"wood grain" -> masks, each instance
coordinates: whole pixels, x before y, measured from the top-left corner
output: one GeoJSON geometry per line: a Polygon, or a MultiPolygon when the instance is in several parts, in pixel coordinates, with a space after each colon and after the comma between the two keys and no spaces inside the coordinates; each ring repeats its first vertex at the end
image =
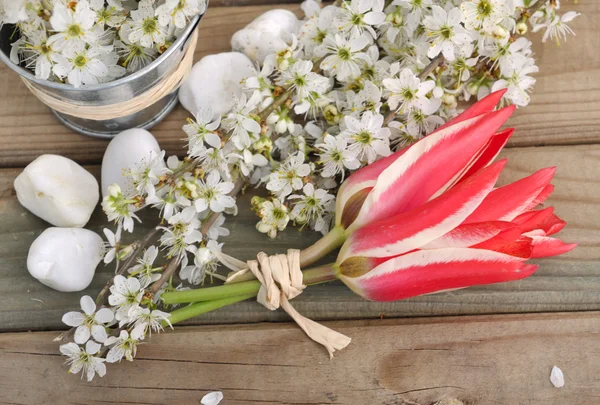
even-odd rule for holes
{"type": "Polygon", "coordinates": [[[207,327],[185,327],[154,336],[145,344],[140,346],[136,360],[109,366],[105,378],[88,383],[68,373],[53,339],[57,332],[0,334],[0,403],[5,404],[157,404],[184,405],[197,404],[208,391],[221,390],[224,394],[223,405],[247,404],[429,405],[441,399],[456,398],[469,405],[597,405],[600,392],[598,381],[600,348],[600,312],[574,314],[549,314],[370,321],[336,322],[327,325],[351,337],[353,342],[330,361],[324,349],[305,337],[302,331],[293,324],[207,327]],[[555,364],[563,370],[566,382],[564,388],[556,389],[549,381],[550,371],[555,364]]]}
{"type": "MultiPolygon", "coordinates": [[[[517,282],[473,288],[390,303],[375,303],[367,302],[351,293],[345,286],[338,284],[311,287],[293,302],[301,313],[312,318],[325,320],[410,316],[589,310],[600,310],[600,189],[597,176],[600,171],[600,145],[584,146],[561,146],[533,148],[512,148],[503,153],[510,159],[501,181],[505,183],[522,177],[546,166],[557,165],[558,169],[555,181],[556,189],[548,204],[556,205],[556,212],[569,223],[560,236],[568,242],[579,242],[580,246],[567,255],[557,258],[537,261],[542,266],[534,277],[517,282]]],[[[48,225],[21,207],[14,196],[12,181],[20,169],[3,169],[0,175],[0,245],[0,330],[36,330],[62,327],[60,320],[64,312],[78,308],[79,293],[65,294],[51,290],[30,277],[26,269],[26,257],[30,244],[48,225]]],[[[291,228],[272,241],[254,229],[256,219],[249,208],[250,195],[241,197],[239,215],[228,220],[227,225],[232,235],[225,239],[225,251],[242,259],[248,259],[261,250],[271,253],[280,252],[291,247],[304,248],[319,238],[314,232],[300,232],[291,228]]],[[[287,320],[286,314],[280,311],[271,312],[254,302],[249,301],[192,319],[192,324],[274,321],[287,320]]],[[[86,293],[95,296],[111,275],[112,269],[100,265],[97,275],[86,293]]],[[[157,221],[155,211],[144,210],[142,217],[144,224],[136,227],[136,235],[140,235],[157,221]]],[[[106,223],[103,213],[98,210],[87,227],[99,233],[106,223]]],[[[95,166],[90,169],[97,175],[99,168],[95,166]]]]}
{"type": "MultiPolygon", "coordinates": [[[[540,44],[540,34],[533,35],[536,55],[539,59],[540,73],[536,76],[538,80],[531,105],[517,113],[510,123],[518,128],[511,144],[516,146],[583,143],[598,143],[597,127],[600,122],[600,54],[591,50],[600,49],[600,31],[598,27],[600,3],[595,0],[581,0],[575,5],[571,2],[563,2],[562,9],[566,11],[572,9],[583,13],[573,24],[577,37],[570,37],[567,43],[559,47],[552,43],[540,44]]],[[[0,167],[15,167],[24,166],[43,153],[62,154],[81,163],[96,164],[100,162],[107,142],[76,134],[60,124],[49,110],[31,94],[8,67],[1,65],[0,73],[0,167]]],[[[210,7],[200,26],[200,39],[196,53],[196,59],[206,55],[230,50],[230,39],[233,33],[244,26],[258,15],[274,7],[288,8],[300,15],[299,5],[270,5],[235,7],[210,7]]],[[[189,114],[180,106],[152,131],[168,154],[183,153],[181,140],[184,135],[181,128],[189,114]]]]}

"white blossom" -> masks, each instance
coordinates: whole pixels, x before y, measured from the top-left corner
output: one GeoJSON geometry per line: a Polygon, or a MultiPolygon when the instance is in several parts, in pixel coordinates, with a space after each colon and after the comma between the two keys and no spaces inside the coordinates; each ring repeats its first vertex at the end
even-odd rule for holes
{"type": "Polygon", "coordinates": [[[105,346],[112,346],[106,356],[106,362],[111,363],[120,362],[124,356],[127,361],[133,361],[137,351],[138,340],[129,335],[128,331],[122,329],[118,337],[114,336],[108,337],[104,343],[105,346]]]}
{"type": "Polygon", "coordinates": [[[324,165],[321,174],[325,177],[333,177],[341,173],[343,180],[346,169],[351,170],[355,170],[360,167],[360,163],[355,152],[348,149],[348,140],[344,137],[340,136],[336,137],[328,134],[324,137],[324,143],[316,145],[321,152],[319,161],[324,165]]]}
{"type": "Polygon", "coordinates": [[[234,188],[234,184],[230,182],[222,182],[219,173],[216,171],[211,171],[208,175],[205,180],[199,180],[196,192],[198,196],[194,201],[194,205],[197,212],[202,212],[210,208],[211,211],[216,212],[222,212],[228,208],[232,208],[235,204],[235,199],[228,195],[234,188]]]}
{"type": "Polygon", "coordinates": [[[81,297],[80,301],[80,305],[83,312],[72,311],[65,314],[62,319],[63,323],[72,327],[76,327],[74,338],[75,343],[82,344],[86,343],[91,336],[98,342],[103,343],[107,336],[105,325],[114,320],[114,313],[108,308],[101,308],[96,311],[96,304],[92,298],[86,295],[81,297]]]}
{"type": "Polygon", "coordinates": [[[370,164],[379,158],[387,156],[391,153],[389,147],[389,141],[390,129],[382,127],[384,119],[383,115],[377,114],[367,111],[362,116],[360,121],[354,117],[349,115],[343,118],[346,128],[339,136],[346,138],[350,144],[349,150],[356,154],[357,158],[370,164]]]}
{"type": "Polygon", "coordinates": [[[50,21],[53,31],[57,32],[49,38],[48,43],[58,49],[73,52],[77,50],[82,51],[85,44],[93,45],[98,40],[92,29],[94,25],[96,14],[91,9],[88,0],[80,0],[77,4],[74,10],[59,2],[54,7],[50,21]]]}
{"type": "Polygon", "coordinates": [[[102,378],[106,373],[106,367],[104,361],[106,360],[95,355],[100,351],[101,345],[91,340],[88,340],[83,349],[75,343],[71,342],[60,346],[60,352],[67,357],[66,361],[70,366],[69,373],[76,374],[82,371],[82,376],[86,376],[87,382],[92,381],[96,373],[102,378]]]}
{"type": "Polygon", "coordinates": [[[293,190],[300,190],[303,186],[303,177],[308,176],[311,171],[310,164],[304,163],[305,157],[303,153],[300,152],[295,155],[288,158],[281,166],[281,167],[270,175],[270,179],[267,185],[267,189],[274,192],[279,198],[283,198],[291,194],[293,190]]]}
{"type": "Polygon", "coordinates": [[[110,294],[108,298],[109,304],[116,307],[115,318],[121,324],[128,322],[129,316],[129,311],[139,305],[143,294],[139,280],[134,277],[127,278],[121,275],[114,276],[113,284],[110,288],[110,294]]]}
{"type": "Polygon", "coordinates": [[[325,56],[325,58],[321,63],[320,68],[326,71],[329,71],[337,75],[338,79],[342,81],[355,78],[360,75],[360,63],[368,60],[367,55],[363,51],[365,47],[369,44],[369,39],[364,35],[353,35],[347,38],[339,34],[334,35],[330,34],[324,40],[322,44],[316,52],[325,56]]]}
{"type": "Polygon", "coordinates": [[[424,17],[423,21],[429,40],[431,44],[427,56],[433,58],[442,53],[447,60],[452,61],[455,59],[456,48],[459,48],[470,43],[473,40],[466,30],[461,24],[461,11],[457,8],[453,8],[448,12],[435,4],[432,8],[432,15],[424,17]]]}
{"type": "Polygon", "coordinates": [[[288,208],[275,198],[273,201],[265,201],[260,204],[259,216],[261,217],[261,221],[257,223],[257,230],[262,233],[266,233],[271,238],[275,238],[278,231],[281,231],[285,229],[290,219],[288,208]]]}

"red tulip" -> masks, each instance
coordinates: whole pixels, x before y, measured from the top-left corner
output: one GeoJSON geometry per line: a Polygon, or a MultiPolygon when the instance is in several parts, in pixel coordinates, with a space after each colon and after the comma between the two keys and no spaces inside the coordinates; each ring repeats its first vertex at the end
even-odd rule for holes
{"type": "Polygon", "coordinates": [[[511,184],[493,189],[507,160],[491,163],[512,133],[512,129],[496,133],[513,111],[511,107],[491,112],[503,93],[494,93],[475,105],[455,119],[411,147],[363,169],[349,177],[338,193],[339,222],[346,230],[347,237],[336,262],[339,278],[359,295],[371,300],[390,301],[451,289],[520,279],[532,275],[538,266],[525,263],[528,259],[563,254],[576,247],[549,236],[564,228],[565,223],[553,214],[553,208],[533,210],[551,194],[553,187],[550,182],[556,169],[547,168],[511,184]]]}

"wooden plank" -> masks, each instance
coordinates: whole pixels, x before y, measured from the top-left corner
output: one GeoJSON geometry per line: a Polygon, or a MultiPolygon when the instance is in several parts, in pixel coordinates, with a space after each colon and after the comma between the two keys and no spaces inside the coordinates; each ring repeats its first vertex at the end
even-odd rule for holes
{"type": "MultiPolygon", "coordinates": [[[[581,245],[569,254],[555,259],[539,260],[540,270],[531,278],[517,282],[468,289],[391,303],[373,303],[364,301],[340,283],[311,287],[293,302],[301,313],[316,319],[346,319],[411,316],[585,310],[600,310],[600,268],[599,264],[600,232],[600,192],[597,175],[600,171],[600,145],[586,146],[564,146],[533,148],[513,148],[503,153],[510,160],[501,181],[508,182],[524,176],[544,166],[558,165],[555,182],[556,190],[548,203],[556,206],[556,213],[567,220],[568,225],[561,235],[565,241],[577,241],[581,245]]],[[[26,256],[31,243],[48,224],[23,209],[17,202],[12,187],[12,181],[19,169],[0,169],[0,216],[3,220],[0,225],[0,330],[36,330],[62,327],[60,320],[63,313],[78,307],[79,293],[58,293],[44,286],[29,276],[26,270],[26,256]]],[[[261,250],[271,253],[280,252],[291,247],[304,248],[319,238],[315,232],[299,232],[291,228],[272,241],[255,231],[254,225],[257,219],[249,208],[250,195],[241,197],[238,217],[230,218],[227,223],[232,235],[224,240],[227,252],[243,259],[248,259],[261,250]]],[[[231,323],[286,320],[286,315],[280,311],[271,312],[254,302],[245,302],[192,320],[192,324],[209,323],[231,323]]],[[[96,278],[86,293],[95,296],[111,275],[111,269],[100,265],[96,278]]],[[[87,228],[99,232],[107,224],[103,213],[98,209],[87,228]]],[[[142,216],[144,224],[136,227],[136,236],[156,223],[155,212],[149,211],[142,216]]],[[[97,165],[92,171],[99,173],[97,165]]]]}
{"type": "Polygon", "coordinates": [[[135,361],[109,366],[105,378],[88,383],[68,374],[53,339],[57,332],[0,334],[0,404],[159,404],[182,405],[197,404],[208,391],[221,390],[224,394],[223,405],[246,404],[361,404],[429,405],[442,399],[454,398],[471,405],[584,405],[597,404],[600,393],[598,381],[600,348],[600,312],[569,314],[548,314],[346,322],[327,323],[331,327],[353,338],[352,343],[330,361],[324,349],[311,341],[293,324],[238,325],[226,327],[185,327],[153,336],[139,350],[135,361]],[[555,364],[563,370],[566,382],[564,388],[556,389],[549,381],[550,371],[555,364]]]}
{"type": "MultiPolygon", "coordinates": [[[[599,11],[600,3],[594,0],[582,0],[576,5],[565,1],[562,12],[572,9],[584,14],[572,24],[578,36],[570,39],[566,46],[558,47],[552,43],[536,45],[535,52],[539,60],[540,70],[532,104],[518,112],[509,124],[517,126],[517,132],[511,144],[523,146],[529,145],[597,142],[596,128],[600,122],[600,54],[592,50],[600,48],[600,36],[598,32],[599,11]]],[[[108,142],[75,134],[60,124],[45,106],[38,101],[6,66],[0,66],[0,143],[0,167],[24,166],[42,153],[62,154],[83,163],[98,164],[108,142]]],[[[277,4],[245,7],[210,7],[200,26],[200,39],[196,53],[196,60],[205,55],[230,50],[229,42],[232,34],[260,14],[271,8],[280,7],[291,9],[300,15],[299,5],[281,5],[277,4]]],[[[171,154],[182,153],[182,125],[189,114],[179,106],[168,118],[152,130],[163,148],[171,154]]],[[[540,36],[536,35],[534,40],[539,42],[540,36]]]]}

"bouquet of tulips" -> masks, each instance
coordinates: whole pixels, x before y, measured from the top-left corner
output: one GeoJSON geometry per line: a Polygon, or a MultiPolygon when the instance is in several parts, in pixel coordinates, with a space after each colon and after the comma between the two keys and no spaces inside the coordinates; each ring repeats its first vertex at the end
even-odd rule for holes
{"type": "MultiPolygon", "coordinates": [[[[342,184],[337,196],[336,225],[325,237],[300,253],[300,265],[307,267],[335,249],[340,249],[336,262],[304,271],[303,283],[307,285],[339,279],[361,297],[375,301],[393,301],[426,294],[478,285],[518,280],[532,275],[539,266],[527,263],[528,259],[560,255],[576,247],[551,236],[563,228],[566,224],[553,213],[553,207],[537,208],[554,191],[551,182],[556,168],[546,168],[516,182],[500,187],[494,187],[507,160],[493,161],[513,133],[513,129],[499,130],[514,110],[513,106],[493,111],[504,94],[501,90],[486,97],[422,140],[354,173],[342,184]]],[[[262,284],[243,275],[222,286],[163,293],[162,299],[166,304],[195,303],[171,312],[170,322],[174,323],[258,295],[262,284]]]]}

